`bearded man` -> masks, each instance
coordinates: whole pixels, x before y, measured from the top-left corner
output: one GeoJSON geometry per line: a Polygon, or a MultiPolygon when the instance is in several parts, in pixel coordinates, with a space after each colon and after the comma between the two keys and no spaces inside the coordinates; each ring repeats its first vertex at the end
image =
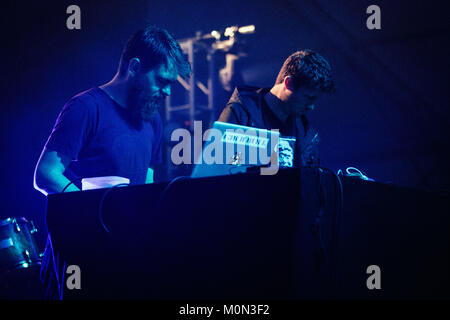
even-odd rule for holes
{"type": "MultiPolygon", "coordinates": [[[[34,187],[45,194],[80,190],[80,179],[88,177],[117,176],[128,178],[133,185],[153,182],[153,166],[161,162],[162,123],[158,108],[166,96],[170,95],[171,86],[177,79],[178,75],[186,79],[192,70],[186,60],[178,43],[165,29],[151,26],[136,32],[128,41],[122,53],[118,70],[112,80],[103,85],[92,88],[75,96],[65,104],[46,143],[36,167],[34,177],[34,187]]],[[[41,268],[41,279],[44,285],[45,297],[49,299],[63,299],[65,271],[65,263],[53,247],[49,233],[41,268]]]]}
{"type": "Polygon", "coordinates": [[[118,70],[113,79],[104,85],[92,88],[75,96],[65,104],[46,143],[36,167],[34,177],[34,187],[45,194],[61,192],[67,185],[66,191],[80,191],[80,178],[110,176],[117,176],[128,178],[131,184],[153,183],[153,167],[161,161],[162,122],[158,112],[158,108],[166,96],[170,95],[171,86],[179,75],[183,78],[188,78],[191,69],[177,41],[164,29],[152,26],[136,32],[128,41],[122,53],[118,70]],[[77,182],[69,184],[72,180],[77,182]]]}

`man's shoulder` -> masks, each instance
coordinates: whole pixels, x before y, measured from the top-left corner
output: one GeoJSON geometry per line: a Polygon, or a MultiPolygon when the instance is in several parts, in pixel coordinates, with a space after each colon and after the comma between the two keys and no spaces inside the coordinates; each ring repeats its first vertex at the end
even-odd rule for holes
{"type": "Polygon", "coordinates": [[[258,87],[247,86],[243,87],[239,87],[235,89],[228,103],[229,106],[233,106],[234,109],[239,108],[243,109],[251,113],[254,111],[259,110],[261,106],[264,94],[268,92],[271,88],[264,88],[258,87]]]}
{"type": "Polygon", "coordinates": [[[230,99],[229,103],[239,103],[244,105],[250,100],[257,101],[259,97],[269,90],[268,88],[264,88],[251,86],[244,86],[240,87],[236,87],[230,99]]]}
{"type": "Polygon", "coordinates": [[[101,89],[97,87],[94,87],[79,93],[69,99],[68,103],[80,103],[86,105],[95,105],[98,100],[102,99],[101,93],[101,89]]]}
{"type": "Polygon", "coordinates": [[[261,107],[264,94],[271,89],[265,88],[247,86],[236,88],[226,107],[223,111],[218,121],[231,122],[243,125],[252,126],[261,126],[261,107]]]}
{"type": "Polygon", "coordinates": [[[69,99],[65,104],[61,112],[64,113],[78,114],[87,116],[92,117],[97,117],[98,113],[105,109],[100,106],[107,104],[107,100],[105,95],[99,87],[94,87],[79,93],[69,99]]]}

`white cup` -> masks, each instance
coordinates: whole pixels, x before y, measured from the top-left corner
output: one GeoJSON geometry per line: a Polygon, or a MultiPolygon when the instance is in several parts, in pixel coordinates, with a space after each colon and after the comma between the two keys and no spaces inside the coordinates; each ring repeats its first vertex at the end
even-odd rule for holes
{"type": "Polygon", "coordinates": [[[105,188],[112,187],[116,185],[126,183],[124,184],[129,184],[130,180],[127,178],[125,178],[117,176],[106,176],[102,177],[82,178],[82,190],[88,190],[105,188]]]}

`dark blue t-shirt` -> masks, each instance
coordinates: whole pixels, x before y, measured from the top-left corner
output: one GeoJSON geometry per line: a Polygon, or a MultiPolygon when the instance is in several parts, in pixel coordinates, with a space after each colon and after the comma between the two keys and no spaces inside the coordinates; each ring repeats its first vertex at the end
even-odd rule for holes
{"type": "Polygon", "coordinates": [[[132,123],[129,111],[118,104],[101,89],[97,87],[78,94],[67,102],[60,113],[52,132],[46,144],[47,148],[61,153],[71,158],[72,161],[64,174],[71,180],[78,178],[106,176],[117,176],[129,178],[131,184],[144,184],[148,168],[160,163],[161,157],[162,124],[160,116],[157,112],[150,122],[143,122],[141,126],[136,126],[132,123]]]}

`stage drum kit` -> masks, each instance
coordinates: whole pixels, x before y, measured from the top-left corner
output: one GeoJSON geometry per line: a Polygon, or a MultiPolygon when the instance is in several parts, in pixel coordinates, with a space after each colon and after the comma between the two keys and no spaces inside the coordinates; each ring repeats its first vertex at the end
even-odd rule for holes
{"type": "Polygon", "coordinates": [[[33,222],[23,217],[11,217],[0,221],[0,299],[5,298],[38,298],[35,293],[41,290],[39,283],[39,272],[42,259],[42,255],[39,251],[34,235],[37,231],[33,222]]]}

